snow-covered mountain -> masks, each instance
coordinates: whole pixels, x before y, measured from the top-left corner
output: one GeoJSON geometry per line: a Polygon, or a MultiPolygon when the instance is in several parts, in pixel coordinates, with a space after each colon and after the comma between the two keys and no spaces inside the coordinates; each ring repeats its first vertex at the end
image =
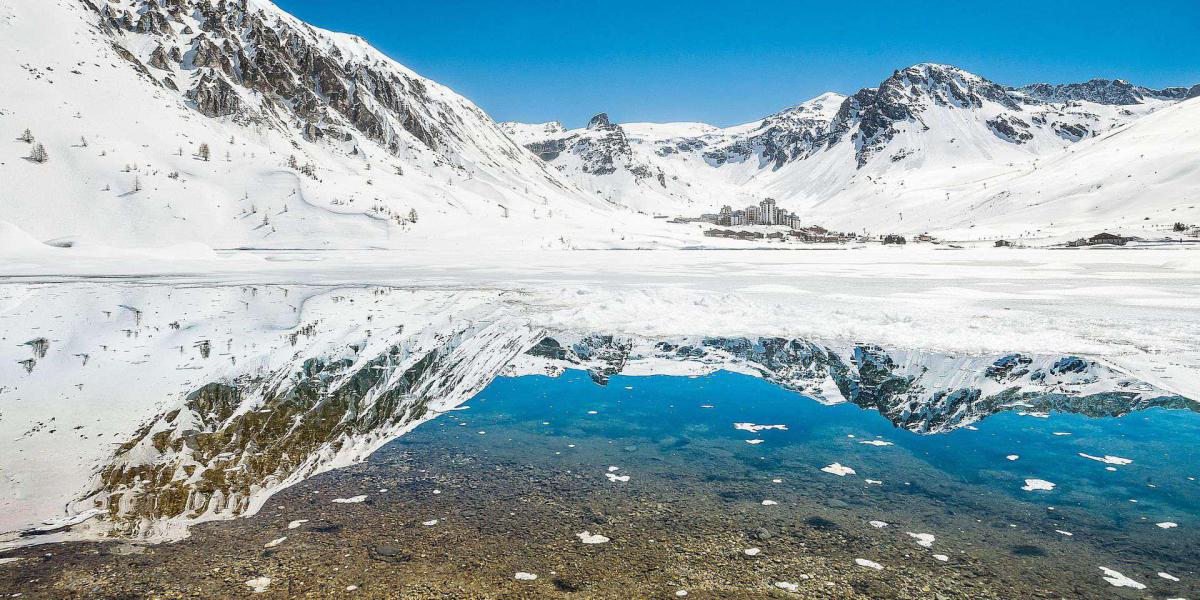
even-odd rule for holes
{"type": "MultiPolygon", "coordinates": [[[[612,125],[606,115],[598,116],[611,143],[596,143],[594,129],[567,130],[557,123],[538,126],[502,123],[512,136],[579,184],[603,197],[646,212],[670,214],[715,212],[720,205],[744,206],[770,196],[813,223],[854,231],[914,233],[937,231],[973,238],[1001,235],[1065,235],[1075,232],[1043,221],[1009,222],[998,231],[970,230],[977,222],[971,208],[995,196],[999,182],[1061,162],[1055,158],[1120,130],[1135,131],[1145,116],[1185,103],[1191,91],[1183,87],[1154,90],[1119,81],[1094,80],[1081,84],[1008,87],[952,66],[926,63],[899,70],[875,87],[863,89],[847,97],[829,93],[754,123],[723,129],[702,124],[612,125]]],[[[1158,210],[1155,198],[1128,195],[1120,198],[1101,196],[1083,209],[1092,219],[1066,219],[1079,228],[1138,227],[1130,218],[1151,209],[1153,225],[1160,226],[1185,216],[1195,220],[1200,214],[1168,215],[1158,210]]],[[[1164,173],[1153,169],[1132,176],[1143,186],[1170,189],[1176,201],[1189,199],[1188,191],[1200,182],[1200,170],[1183,168],[1164,173]]],[[[1185,127],[1176,134],[1154,135],[1164,152],[1177,154],[1190,143],[1185,127]]],[[[1057,176],[1082,181],[1108,174],[1076,170],[1057,176]]],[[[1090,152],[1114,156],[1122,150],[1119,141],[1090,152]]],[[[1014,197],[1021,206],[1061,199],[1014,197]]],[[[1080,210],[1078,195],[1061,209],[1080,210]]]]}
{"type": "Polygon", "coordinates": [[[3,218],[40,240],[62,238],[141,246],[196,241],[216,247],[401,246],[446,238],[506,238],[534,248],[588,235],[598,219],[621,221],[623,211],[583,193],[503,133],[485,113],[463,97],[389,59],[356,36],[323,31],[295,19],[266,0],[13,0],[0,7],[0,41],[8,58],[0,63],[0,137],[8,147],[0,164],[6,199],[3,218]],[[50,159],[43,162],[23,159],[41,145],[50,159]]]}

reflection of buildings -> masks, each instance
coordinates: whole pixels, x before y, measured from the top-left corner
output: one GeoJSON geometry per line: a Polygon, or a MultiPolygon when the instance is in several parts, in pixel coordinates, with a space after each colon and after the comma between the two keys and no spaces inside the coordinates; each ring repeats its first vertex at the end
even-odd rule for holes
{"type": "Polygon", "coordinates": [[[782,225],[797,230],[800,226],[799,216],[784,209],[779,209],[774,199],[768,198],[756,205],[752,205],[740,210],[733,210],[731,206],[723,206],[717,216],[716,224],[727,226],[750,225],[782,225]]]}

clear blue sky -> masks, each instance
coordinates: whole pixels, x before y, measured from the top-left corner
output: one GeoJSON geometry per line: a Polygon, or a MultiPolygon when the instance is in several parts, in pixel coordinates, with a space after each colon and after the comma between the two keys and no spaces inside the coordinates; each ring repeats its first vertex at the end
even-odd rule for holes
{"type": "Polygon", "coordinates": [[[829,90],[846,93],[877,84],[894,70],[919,62],[949,62],[1004,84],[1081,81],[1094,77],[1119,78],[1154,87],[1200,83],[1200,0],[1152,1],[959,0],[952,2],[858,0],[854,2],[718,1],[611,1],[607,2],[520,0],[275,0],[279,6],[320,27],[358,34],[400,62],[470,98],[498,120],[542,121],[557,120],[580,127],[593,113],[607,111],[615,121],[703,121],[723,126],[750,121],[829,90]]]}

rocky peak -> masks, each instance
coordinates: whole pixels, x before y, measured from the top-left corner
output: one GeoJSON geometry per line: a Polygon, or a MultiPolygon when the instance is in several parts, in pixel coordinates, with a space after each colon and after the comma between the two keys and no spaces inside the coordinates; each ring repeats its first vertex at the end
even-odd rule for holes
{"type": "Polygon", "coordinates": [[[602,112],[592,117],[587,126],[586,129],[593,131],[607,131],[616,129],[618,127],[611,122],[607,113],[602,112]]]}
{"type": "Polygon", "coordinates": [[[1021,87],[1017,91],[1036,101],[1051,103],[1063,103],[1073,101],[1085,101],[1108,105],[1134,105],[1143,103],[1147,99],[1179,100],[1187,96],[1186,88],[1176,87],[1157,90],[1136,85],[1121,79],[1105,79],[1097,78],[1081,83],[1057,84],[1037,83],[1021,87]]]}

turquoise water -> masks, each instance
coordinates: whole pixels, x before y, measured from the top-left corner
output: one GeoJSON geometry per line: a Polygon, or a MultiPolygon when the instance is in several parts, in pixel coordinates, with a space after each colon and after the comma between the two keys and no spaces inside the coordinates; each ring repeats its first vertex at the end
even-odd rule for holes
{"type": "Polygon", "coordinates": [[[991,548],[1030,570],[1077,568],[1084,578],[1098,577],[1097,565],[1114,566],[1173,597],[1194,591],[1200,572],[1200,447],[1200,414],[1185,410],[1151,409],[1112,419],[1057,413],[1044,418],[1008,412],[990,416],[969,429],[923,436],[895,427],[881,414],[849,404],[827,406],[754,377],[724,372],[700,377],[613,377],[605,387],[593,383],[584,372],[569,371],[559,378],[532,376],[498,379],[463,409],[442,416],[389,447],[417,451],[447,448],[488,461],[526,464],[547,470],[570,470],[594,476],[601,486],[609,466],[631,480],[611,483],[633,490],[652,484],[658,492],[694,497],[712,496],[732,505],[771,498],[783,505],[832,507],[832,515],[865,521],[877,519],[937,535],[935,550],[950,554],[960,547],[991,548]],[[736,422],[787,426],[787,430],[742,431],[733,426],[736,422]],[[1053,482],[1053,490],[1024,491],[1027,478],[1053,482]],[[836,462],[856,472],[843,478],[820,470],[836,462]],[[1130,464],[1106,464],[1078,454],[1129,459],[1130,464]],[[1181,584],[1155,578],[1162,570],[1182,579],[1181,584]]]}

